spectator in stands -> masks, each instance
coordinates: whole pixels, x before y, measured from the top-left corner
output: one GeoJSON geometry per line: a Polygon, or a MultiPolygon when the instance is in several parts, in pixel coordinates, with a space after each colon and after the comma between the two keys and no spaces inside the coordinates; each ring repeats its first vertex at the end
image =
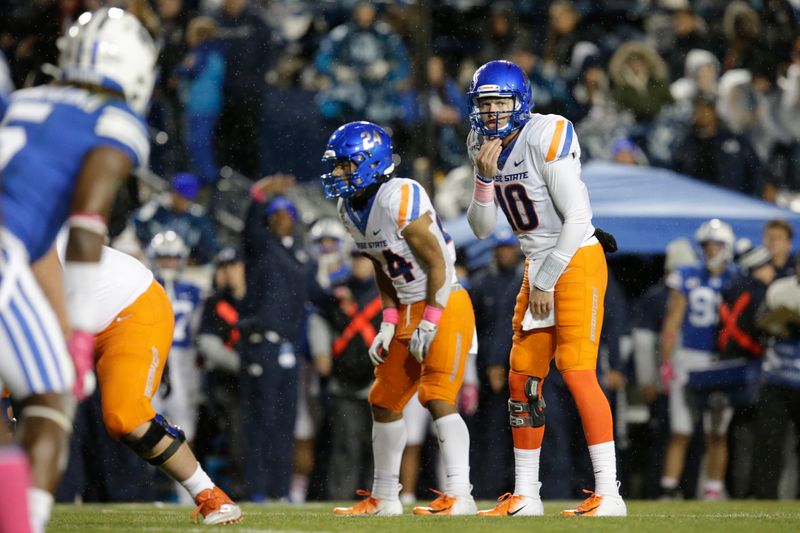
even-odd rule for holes
{"type": "Polygon", "coordinates": [[[326,81],[326,85],[319,97],[320,110],[326,119],[337,123],[364,119],[383,124],[394,122],[404,118],[402,95],[409,87],[410,66],[407,52],[399,36],[385,23],[377,20],[375,7],[369,1],[361,1],[356,4],[351,21],[333,29],[322,41],[314,62],[316,68],[326,81]]]}
{"type": "Polygon", "coordinates": [[[186,35],[186,42],[190,48],[189,53],[175,71],[180,80],[180,96],[184,107],[185,137],[186,152],[193,171],[198,174],[205,186],[214,185],[219,177],[219,170],[214,158],[214,132],[223,102],[223,90],[225,74],[225,61],[219,49],[216,39],[216,24],[211,17],[197,17],[189,23],[186,35]]]}
{"type": "Polygon", "coordinates": [[[701,49],[692,49],[687,54],[683,71],[684,77],[676,80],[670,87],[670,92],[674,100],[680,104],[688,106],[698,97],[712,99],[716,97],[720,66],[719,61],[711,52],[701,49]]]}
{"type": "Polygon", "coordinates": [[[682,140],[678,141],[674,156],[674,170],[704,181],[754,196],[760,196],[763,188],[762,166],[754,150],[746,138],[730,133],[720,122],[713,101],[700,97],[694,102],[693,121],[693,128],[682,140]]]}
{"type": "Polygon", "coordinates": [[[666,64],[654,49],[645,43],[635,42],[628,42],[619,47],[612,57],[609,68],[610,77],[613,83],[613,97],[623,109],[631,110],[638,122],[648,123],[657,115],[663,106],[672,102],[672,97],[669,91],[669,81],[666,64]]]}
{"type": "Polygon", "coordinates": [[[298,392],[298,365],[297,358],[310,286],[313,279],[308,256],[296,239],[295,230],[298,214],[295,205],[285,196],[274,196],[265,203],[254,202],[243,235],[245,249],[250,255],[245,257],[246,273],[246,294],[241,306],[239,323],[242,334],[239,350],[242,360],[240,375],[240,397],[243,428],[246,428],[245,443],[245,488],[247,496],[254,501],[263,501],[267,498],[285,498],[289,496],[298,392]]]}
{"type": "Polygon", "coordinates": [[[757,12],[744,1],[737,0],[727,5],[723,20],[723,28],[726,41],[726,46],[722,58],[723,71],[734,69],[747,69],[752,71],[761,68],[769,67],[774,73],[775,61],[770,51],[766,49],[762,41],[761,32],[761,21],[757,12]]]}
{"type": "MultiPolygon", "coordinates": [[[[554,73],[545,69],[542,60],[535,52],[535,44],[531,41],[525,41],[517,40],[511,54],[511,61],[519,66],[528,76],[535,102],[537,112],[544,114],[564,112],[564,107],[573,102],[568,90],[567,83],[554,73]]],[[[576,112],[569,115],[577,122],[581,115],[576,112]]]]}
{"type": "Polygon", "coordinates": [[[513,5],[507,1],[491,2],[488,31],[482,32],[482,39],[478,61],[482,63],[499,58],[508,58],[514,49],[522,45],[532,45],[532,37],[524,25],[520,23],[519,19],[515,14],[513,5]]]}
{"type": "Polygon", "coordinates": [[[785,220],[779,219],[775,219],[768,222],[764,227],[762,244],[770,253],[772,257],[772,263],[776,271],[776,277],[780,278],[795,275],[795,266],[792,260],[792,243],[794,232],[792,226],[785,220]]]}
{"type": "Polygon", "coordinates": [[[190,262],[197,264],[206,264],[212,260],[220,248],[212,222],[201,206],[195,203],[200,191],[200,181],[196,176],[186,173],[178,173],[170,181],[170,191],[168,196],[161,195],[146,204],[133,213],[133,222],[137,237],[144,249],[158,232],[169,230],[175,231],[190,249],[190,262]]]}
{"type": "MultiPolygon", "coordinates": [[[[784,453],[786,441],[787,421],[792,421],[795,428],[800,427],[800,375],[797,370],[800,363],[800,275],[777,279],[766,292],[766,313],[758,322],[772,337],[763,366],[763,378],[758,401],[756,419],[756,435],[758,450],[754,452],[753,484],[755,497],[761,499],[778,499],[778,486],[784,471],[784,453]]],[[[800,272],[800,253],[796,258],[796,268],[800,272]]],[[[798,439],[796,432],[793,448],[797,449],[798,439]]]]}
{"type": "Polygon", "coordinates": [[[750,71],[742,69],[734,69],[725,73],[719,80],[719,93],[717,101],[717,111],[718,115],[728,130],[747,139],[754,149],[762,162],[766,162],[776,141],[786,136],[772,115],[772,111],[769,106],[770,102],[761,94],[756,91],[753,81],[753,76],[750,71]]]}
{"type": "Polygon", "coordinates": [[[186,27],[192,16],[191,12],[184,4],[184,0],[159,0],[154,4],[160,21],[160,32],[162,43],[159,54],[158,64],[161,74],[157,79],[153,94],[148,120],[150,126],[167,134],[167,141],[164,145],[156,143],[153,147],[155,163],[151,167],[158,173],[171,174],[185,167],[184,132],[181,103],[179,99],[177,81],[172,74],[187,53],[186,34],[186,27]]]}
{"type": "Polygon", "coordinates": [[[686,72],[685,63],[688,64],[689,56],[692,51],[698,49],[709,50],[710,40],[705,21],[697,14],[687,1],[684,5],[674,10],[671,15],[674,38],[674,42],[668,54],[665,54],[672,79],[678,78],[680,74],[686,72]]]}
{"type": "Polygon", "coordinates": [[[348,278],[338,280],[315,306],[315,310],[309,320],[308,335],[313,361],[321,375],[328,377],[328,388],[332,401],[329,413],[331,450],[326,497],[336,500],[352,498],[355,491],[369,481],[372,471],[371,430],[371,415],[368,399],[368,392],[374,378],[374,370],[367,353],[381,320],[380,298],[374,282],[372,264],[366,257],[359,254],[352,257],[352,269],[348,278]]]}
{"type": "Polygon", "coordinates": [[[797,36],[794,40],[790,54],[791,62],[787,69],[785,76],[781,81],[782,91],[779,116],[782,118],[782,122],[792,137],[796,141],[800,141],[800,36],[797,36]]]}
{"type": "Polygon", "coordinates": [[[510,326],[517,293],[522,282],[524,265],[517,240],[512,231],[508,228],[494,232],[494,259],[489,265],[472,276],[470,293],[476,316],[484,318],[476,321],[478,340],[477,364],[480,386],[480,407],[475,415],[474,424],[480,431],[473,435],[472,454],[481,460],[471,462],[476,496],[482,498],[494,496],[505,488],[513,474],[513,461],[511,436],[508,430],[507,404],[509,392],[507,384],[508,364],[512,334],[510,326]]]}
{"type": "Polygon", "coordinates": [[[423,103],[427,117],[433,120],[435,127],[436,142],[437,168],[446,171],[463,164],[468,160],[464,147],[462,125],[466,122],[467,114],[467,103],[463,91],[452,77],[447,74],[444,60],[441,56],[433,55],[428,59],[426,91],[423,96],[423,103]]]}
{"type": "Polygon", "coordinates": [[[218,26],[217,36],[221,43],[226,65],[225,76],[225,98],[220,119],[220,138],[221,164],[227,165],[252,178],[260,174],[261,131],[264,113],[265,75],[268,69],[271,49],[269,29],[258,8],[249,5],[249,0],[223,0],[221,7],[214,15],[218,26]]]}
{"type": "MultiPolygon", "coordinates": [[[[544,45],[543,59],[547,67],[554,68],[563,76],[568,72],[573,52],[573,48],[577,42],[583,40],[580,29],[581,15],[570,0],[556,0],[550,5],[546,39],[544,45]]],[[[490,59],[495,59],[502,56],[494,56],[490,59]]]]}

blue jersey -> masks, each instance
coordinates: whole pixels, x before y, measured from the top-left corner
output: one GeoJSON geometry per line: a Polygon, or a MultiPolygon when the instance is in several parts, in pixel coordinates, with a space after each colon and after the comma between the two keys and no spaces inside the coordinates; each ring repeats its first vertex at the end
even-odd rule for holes
{"type": "Polygon", "coordinates": [[[728,269],[713,277],[703,265],[698,264],[679,268],[673,271],[667,279],[666,283],[669,288],[677,290],[687,298],[687,308],[681,331],[682,337],[682,344],[684,348],[708,352],[716,352],[716,335],[719,318],[719,308],[721,301],[721,291],[730,281],[732,274],[728,269]]]}
{"type": "Polygon", "coordinates": [[[99,146],[109,146],[120,150],[130,157],[134,167],[145,165],[149,154],[149,144],[146,127],[142,118],[133,112],[123,100],[73,87],[44,86],[13,92],[0,129],[0,177],[2,181],[2,195],[0,203],[3,225],[25,245],[31,262],[42,256],[50,247],[68,216],[76,184],[85,158],[90,151],[99,146]]]}
{"type": "Polygon", "coordinates": [[[171,289],[168,293],[172,304],[175,321],[172,347],[187,349],[193,347],[194,343],[194,334],[201,303],[201,291],[199,287],[191,283],[183,281],[177,281],[172,284],[171,289]]]}

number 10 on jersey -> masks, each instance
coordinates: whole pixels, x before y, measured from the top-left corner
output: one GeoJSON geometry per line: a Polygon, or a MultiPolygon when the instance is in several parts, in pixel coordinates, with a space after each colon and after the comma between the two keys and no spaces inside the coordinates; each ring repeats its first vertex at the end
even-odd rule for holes
{"type": "Polygon", "coordinates": [[[526,189],[522,184],[513,184],[502,188],[495,184],[495,196],[509,223],[514,231],[530,231],[534,229],[538,226],[538,219],[533,202],[528,196],[526,189]]]}

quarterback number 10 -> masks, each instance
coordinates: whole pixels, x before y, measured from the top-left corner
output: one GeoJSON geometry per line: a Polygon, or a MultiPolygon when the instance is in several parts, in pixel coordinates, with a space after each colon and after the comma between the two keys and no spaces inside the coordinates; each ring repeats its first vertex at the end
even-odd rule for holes
{"type": "Polygon", "coordinates": [[[538,226],[538,218],[533,203],[529,197],[523,185],[519,184],[513,184],[508,186],[504,189],[499,186],[495,185],[495,196],[509,223],[514,231],[530,231],[534,229],[538,226]]]}

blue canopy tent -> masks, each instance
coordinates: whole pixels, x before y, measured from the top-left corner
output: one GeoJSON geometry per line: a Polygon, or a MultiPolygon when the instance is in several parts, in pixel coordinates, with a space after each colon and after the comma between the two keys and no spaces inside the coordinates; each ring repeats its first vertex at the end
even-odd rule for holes
{"type": "MultiPolygon", "coordinates": [[[[583,167],[583,179],[587,186],[592,204],[594,225],[615,235],[621,254],[662,254],[670,240],[680,237],[692,238],[694,232],[701,223],[712,218],[719,218],[732,225],[737,238],[746,237],[755,243],[760,243],[764,222],[777,218],[787,219],[795,228],[794,250],[800,249],[800,214],[776,206],[730,190],[698,181],[677,173],[658,168],[621,165],[605,162],[590,162],[583,167]]],[[[492,246],[492,242],[477,242],[464,215],[454,220],[447,221],[445,225],[458,246],[465,246],[471,262],[481,263],[484,255],[492,246]]],[[[499,212],[498,227],[508,227],[505,218],[499,212]]]]}

